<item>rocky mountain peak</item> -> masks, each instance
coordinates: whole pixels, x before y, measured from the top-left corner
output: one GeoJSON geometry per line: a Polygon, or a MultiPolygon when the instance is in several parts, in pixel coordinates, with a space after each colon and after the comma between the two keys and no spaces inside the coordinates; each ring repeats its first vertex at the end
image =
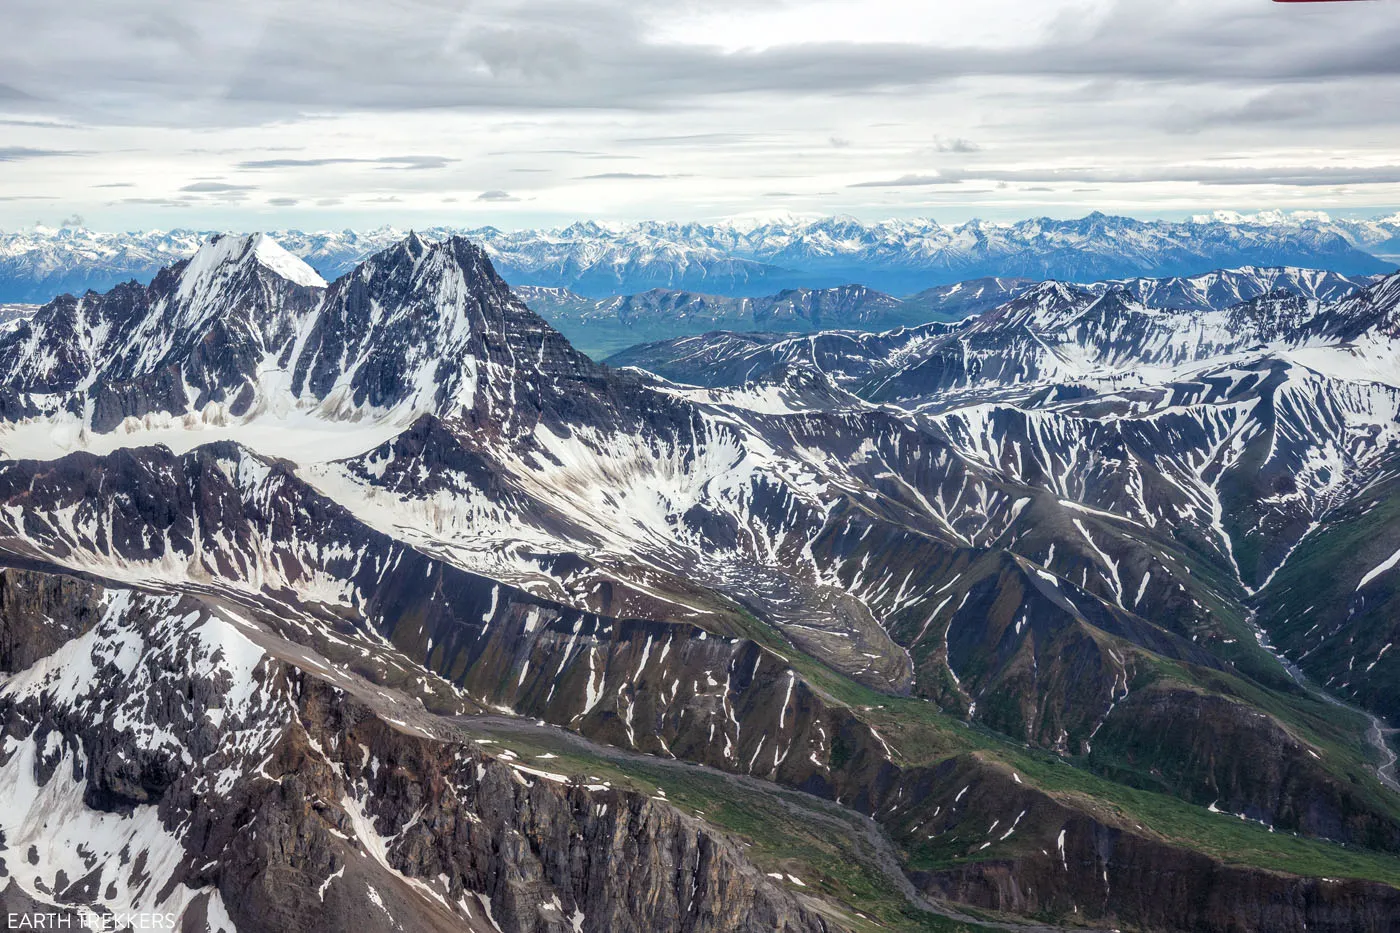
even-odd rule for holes
{"type": "Polygon", "coordinates": [[[1382,278],[1369,287],[1358,291],[1348,299],[1339,304],[1325,322],[1328,330],[1347,340],[1358,340],[1370,337],[1386,341],[1400,335],[1400,271],[1382,278]]]}
{"type": "Polygon", "coordinates": [[[323,295],[325,283],[313,270],[265,235],[214,236],[189,258],[161,270],[147,287],[127,282],[102,295],[91,291],[79,298],[65,296],[47,304],[28,321],[0,337],[0,362],[15,375],[6,388],[20,395],[8,403],[17,414],[80,416],[95,430],[108,431],[125,419],[162,411],[177,416],[216,403],[236,415],[247,411],[257,396],[257,373],[284,348],[323,295]]]}
{"type": "Polygon", "coordinates": [[[978,328],[998,328],[1018,324],[1037,330],[1052,328],[1068,320],[1095,300],[1093,294],[1078,286],[1051,280],[1032,286],[999,308],[983,316],[978,328]]]}
{"type": "Polygon", "coordinates": [[[92,401],[90,429],[102,434],[128,419],[163,413],[177,419],[219,405],[214,416],[244,418],[264,409],[316,408],[333,417],[413,416],[475,406],[478,390],[489,382],[502,397],[515,398],[515,382],[534,379],[552,363],[575,372],[593,367],[513,295],[480,247],[457,235],[432,243],[413,232],[328,286],[312,269],[264,234],[213,237],[190,258],[160,271],[149,286],[122,285],[107,294],[57,300],[19,328],[0,337],[0,359],[25,377],[7,386],[24,394],[9,404],[18,414],[54,416],[54,388],[70,392],[57,403],[72,416],[80,416],[92,401]],[[43,390],[48,400],[28,396],[43,390]]]}
{"type": "Polygon", "coordinates": [[[324,410],[339,417],[355,413],[396,411],[404,415],[428,412],[447,415],[513,408],[522,397],[536,395],[546,373],[591,373],[597,368],[521,302],[495,270],[484,249],[463,237],[453,235],[434,243],[413,234],[371,258],[331,286],[293,361],[293,393],[318,398],[324,410]]]}
{"type": "Polygon", "coordinates": [[[217,234],[204,243],[179,272],[181,295],[187,297],[215,286],[223,278],[249,267],[272,273],[294,285],[309,288],[325,288],[327,283],[309,265],[289,252],[268,235],[258,233],[249,235],[217,234]]]}
{"type": "Polygon", "coordinates": [[[403,247],[410,255],[416,259],[421,257],[428,249],[428,245],[419,235],[416,231],[411,231],[403,243],[403,247]]]}

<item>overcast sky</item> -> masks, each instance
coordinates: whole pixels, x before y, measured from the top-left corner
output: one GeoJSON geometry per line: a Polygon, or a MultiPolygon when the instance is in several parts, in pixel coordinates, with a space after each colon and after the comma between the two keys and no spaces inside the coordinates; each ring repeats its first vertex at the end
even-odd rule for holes
{"type": "Polygon", "coordinates": [[[64,0],[3,0],[0,9],[0,229],[81,218],[94,227],[306,228],[429,224],[539,226],[576,220],[703,219],[782,212],[965,219],[1080,215],[1091,210],[1170,217],[1214,209],[1307,208],[1363,217],[1400,207],[1400,0],[1312,4],[1243,0],[531,0],[64,0]]]}

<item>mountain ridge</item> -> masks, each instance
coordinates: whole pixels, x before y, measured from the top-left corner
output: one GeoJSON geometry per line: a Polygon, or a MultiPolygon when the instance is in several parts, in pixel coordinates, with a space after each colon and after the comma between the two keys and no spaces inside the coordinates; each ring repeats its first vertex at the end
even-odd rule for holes
{"type": "MultiPolygon", "coordinates": [[[[1030,219],[1014,223],[968,222],[947,227],[931,220],[895,220],[865,223],[849,218],[794,219],[764,224],[640,222],[628,225],[577,224],[551,230],[434,227],[419,232],[432,239],[463,233],[483,244],[504,276],[514,284],[568,288],[592,298],[666,288],[743,297],[770,294],[788,287],[826,288],[855,282],[896,295],[988,276],[1085,281],[1143,276],[1181,276],[1246,265],[1316,267],[1348,274],[1390,272],[1397,263],[1368,253],[1400,235],[1400,223],[1391,217],[1370,221],[1147,221],[1093,214],[1077,220],[1030,219]]],[[[208,235],[188,230],[126,234],[66,229],[0,233],[0,302],[42,302],[62,292],[108,288],[129,278],[148,279],[162,266],[192,253],[208,235]]],[[[408,232],[385,227],[374,231],[281,232],[273,237],[330,280],[360,260],[402,238],[408,232]]]]}
{"type": "MultiPolygon", "coordinates": [[[[7,774],[26,794],[0,814],[5,835],[28,843],[39,884],[13,879],[6,895],[96,905],[109,882],[115,905],[152,903],[105,834],[86,867],[103,885],[73,885],[76,863],[29,832],[44,793],[105,830],[112,811],[139,816],[149,873],[190,918],[271,930],[258,911],[279,903],[291,928],[317,930],[382,910],[418,930],[456,924],[522,933],[686,928],[692,908],[714,929],[856,930],[928,928],[929,912],[968,904],[1018,921],[1224,932],[1245,923],[1382,931],[1400,908],[1400,802],[1379,778],[1370,721],[1298,683],[1252,628],[1255,598],[1340,506],[1386,469],[1400,393],[1356,379],[1353,353],[1385,371],[1394,353],[1394,278],[1334,302],[1270,291],[1222,311],[1150,309],[1128,292],[1041,283],[977,317],[876,334],[730,335],[682,340],[782,350],[762,372],[730,366],[709,388],[593,363],[513,293],[480,245],[408,235],[321,288],[255,237],[220,239],[141,285],[55,300],[0,339],[0,357],[13,363],[0,420],[0,554],[27,576],[0,609],[0,687],[7,774]],[[817,814],[855,819],[887,847],[880,857],[822,830],[817,814]],[[120,696],[121,716],[98,715],[103,690],[120,696]],[[1207,337],[1182,350],[1174,338],[1191,327],[1207,337]]],[[[1369,704],[1394,663],[1384,652],[1337,690],[1369,704]]],[[[1312,676],[1336,657],[1296,658],[1312,676]]]]}

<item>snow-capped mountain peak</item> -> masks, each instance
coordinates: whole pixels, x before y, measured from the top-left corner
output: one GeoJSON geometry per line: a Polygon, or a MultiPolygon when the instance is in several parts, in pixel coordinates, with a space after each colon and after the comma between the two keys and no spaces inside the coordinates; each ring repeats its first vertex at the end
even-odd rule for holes
{"type": "Polygon", "coordinates": [[[253,256],[264,266],[296,284],[306,287],[326,287],[326,281],[303,261],[286,250],[275,240],[265,233],[253,234],[251,247],[253,256]]]}
{"type": "Polygon", "coordinates": [[[1064,320],[1066,315],[1072,317],[1080,314],[1092,297],[1085,289],[1071,284],[1052,280],[1036,284],[999,308],[987,314],[978,329],[999,328],[1014,324],[1018,324],[1040,330],[1055,327],[1064,320]]]}
{"type": "Polygon", "coordinates": [[[331,286],[313,324],[298,342],[292,367],[294,393],[315,398],[345,416],[351,410],[438,412],[492,408],[517,400],[517,381],[529,375],[537,386],[545,369],[580,370],[590,364],[520,301],[496,273],[483,249],[456,235],[433,243],[413,234],[369,260],[331,286]]]}
{"type": "Polygon", "coordinates": [[[295,285],[310,288],[325,288],[327,282],[302,260],[289,252],[265,232],[245,235],[233,234],[216,234],[202,244],[179,272],[181,280],[180,294],[187,296],[206,287],[216,277],[228,274],[229,269],[241,269],[253,265],[277,275],[295,285]]]}
{"type": "Polygon", "coordinates": [[[12,372],[10,410],[26,423],[11,433],[5,449],[41,454],[56,447],[111,446],[105,435],[139,433],[180,448],[219,436],[245,441],[251,431],[261,449],[283,457],[285,433],[328,432],[324,451],[343,455],[380,442],[424,413],[471,418],[510,431],[529,431],[570,379],[590,377],[596,367],[515,297],[480,247],[457,235],[433,241],[411,233],[330,285],[266,235],[213,237],[189,259],[162,270],[148,287],[129,282],[105,293],[57,299],[0,336],[0,365],[12,372]]]}

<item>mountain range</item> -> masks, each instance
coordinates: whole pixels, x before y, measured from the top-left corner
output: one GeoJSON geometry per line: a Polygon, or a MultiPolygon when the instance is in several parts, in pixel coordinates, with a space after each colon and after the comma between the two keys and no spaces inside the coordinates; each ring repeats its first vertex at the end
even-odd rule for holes
{"type": "MultiPolygon", "coordinates": [[[[827,288],[855,283],[898,296],[978,278],[1054,279],[1083,282],[1136,277],[1192,276],[1222,268],[1290,266],[1327,269],[1346,274],[1385,274],[1400,264],[1400,217],[1361,221],[1284,215],[1250,218],[1222,215],[1181,222],[1139,220],[1096,213],[1077,220],[1032,219],[1013,223],[978,221],[946,226],[927,219],[867,223],[845,217],[811,218],[794,217],[709,223],[644,222],[618,226],[584,221],[553,230],[520,230],[435,228],[419,232],[426,241],[462,234],[483,245],[501,275],[514,285],[565,288],[590,299],[630,294],[661,288],[732,297],[767,296],[789,288],[827,288]]],[[[121,233],[41,228],[0,234],[0,302],[44,302],[64,292],[107,289],[131,278],[146,283],[160,268],[192,254],[209,234],[186,230],[121,233]]],[[[407,232],[386,228],[370,231],[280,232],[273,238],[328,279],[338,277],[368,256],[402,239],[407,232]]]]}
{"type": "Polygon", "coordinates": [[[580,350],[599,358],[635,344],[718,330],[790,332],[815,331],[831,328],[878,330],[942,319],[954,319],[994,307],[1033,283],[1027,280],[987,279],[929,289],[902,299],[858,285],[816,289],[788,289],[773,295],[746,298],[704,294],[657,288],[638,294],[589,299],[563,288],[517,286],[515,291],[534,310],[556,327],[580,350]]]}
{"type": "MultiPolygon", "coordinates": [[[[953,321],[1003,305],[1036,283],[1029,279],[984,278],[930,288],[902,299],[861,286],[841,286],[823,289],[791,289],[769,296],[736,298],[657,288],[640,294],[590,300],[563,288],[516,286],[516,293],[582,350],[598,358],[639,343],[717,331],[802,332],[844,329],[875,331],[936,321],[953,321]]],[[[1337,300],[1374,281],[1375,276],[1352,276],[1307,269],[1246,267],[1183,277],[1147,278],[1091,283],[1083,287],[1095,293],[1121,288],[1153,308],[1217,310],[1275,291],[1323,300],[1337,300]]]]}
{"type": "Polygon", "coordinates": [[[1288,272],[1242,292],[1239,278],[1094,285],[1034,281],[973,316],[881,331],[699,335],[652,343],[595,363],[511,291],[490,241],[406,234],[336,275],[263,234],[216,237],[141,282],[55,298],[0,332],[0,911],[169,913],[174,928],[245,933],[369,929],[522,933],[1050,929],[1386,931],[1400,925],[1400,795],[1386,733],[1396,714],[1397,456],[1400,447],[1400,274],[1361,279],[1288,272]]]}

